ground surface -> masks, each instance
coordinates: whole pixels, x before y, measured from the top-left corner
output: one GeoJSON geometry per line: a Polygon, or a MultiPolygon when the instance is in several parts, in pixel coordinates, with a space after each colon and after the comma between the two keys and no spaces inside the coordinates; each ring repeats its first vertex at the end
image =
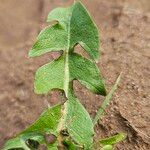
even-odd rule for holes
{"type": "MultiPolygon", "coordinates": [[[[99,28],[101,35],[101,49],[102,53],[99,65],[106,82],[109,91],[117,77],[121,71],[123,75],[119,88],[116,93],[111,104],[104,117],[99,123],[96,128],[96,130],[98,137],[105,137],[120,132],[124,132],[128,134],[127,140],[118,145],[115,149],[128,150],[146,150],[150,149],[150,100],[149,94],[150,86],[150,0],[144,0],[82,0],[90,12],[99,28]]],[[[51,9],[57,6],[65,6],[71,3],[71,0],[22,0],[1,0],[0,5],[0,80],[0,148],[4,143],[5,141],[34,121],[47,105],[47,103],[53,104],[57,101],[56,92],[50,96],[38,96],[33,93],[33,85],[34,73],[38,67],[53,59],[54,55],[45,55],[39,58],[29,59],[27,56],[28,51],[39,32],[45,25],[46,15],[51,9]]],[[[101,104],[103,97],[96,96],[90,93],[80,85],[76,83],[77,94],[92,116],[101,104]]]]}

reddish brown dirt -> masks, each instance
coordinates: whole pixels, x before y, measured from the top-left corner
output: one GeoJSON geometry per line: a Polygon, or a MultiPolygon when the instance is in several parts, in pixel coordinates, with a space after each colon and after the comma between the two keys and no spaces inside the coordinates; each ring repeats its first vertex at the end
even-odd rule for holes
{"type": "MultiPolygon", "coordinates": [[[[146,150],[150,149],[150,100],[150,90],[150,8],[150,0],[145,0],[82,0],[90,12],[98,26],[101,34],[101,49],[102,53],[99,65],[106,81],[108,91],[121,71],[123,75],[119,88],[114,97],[110,107],[107,109],[106,114],[96,127],[97,138],[104,137],[120,132],[124,132],[128,135],[125,141],[117,145],[116,149],[121,150],[146,150]]],[[[28,51],[39,32],[45,25],[46,15],[51,9],[57,6],[65,6],[71,3],[71,0],[12,0],[1,0],[0,5],[0,80],[0,148],[4,143],[4,142],[16,133],[20,131],[33,122],[47,105],[47,100],[51,105],[56,102],[57,98],[56,94],[49,96],[38,96],[33,93],[33,85],[34,73],[38,67],[53,59],[53,56],[49,54],[39,58],[29,59],[27,56],[28,51]]],[[[104,98],[91,93],[76,82],[76,91],[78,96],[82,101],[92,116],[93,116],[104,98]]]]}

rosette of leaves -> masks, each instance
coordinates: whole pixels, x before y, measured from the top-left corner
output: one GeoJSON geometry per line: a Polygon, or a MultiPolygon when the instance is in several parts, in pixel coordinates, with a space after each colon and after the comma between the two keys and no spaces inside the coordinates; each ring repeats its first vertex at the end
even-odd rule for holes
{"type": "Polygon", "coordinates": [[[81,84],[94,93],[106,96],[106,92],[103,80],[100,74],[100,72],[95,62],[99,57],[99,37],[98,30],[88,13],[84,6],[79,2],[74,2],[74,4],[67,8],[57,8],[49,13],[47,21],[50,22],[54,22],[53,24],[47,27],[41,31],[35,43],[31,49],[29,53],[29,57],[34,57],[39,56],[48,52],[56,51],[60,51],[62,52],[60,57],[45,65],[39,68],[36,73],[35,77],[35,81],[34,85],[35,93],[40,94],[46,94],[53,90],[59,89],[63,91],[66,99],[64,104],[59,104],[47,109],[39,118],[35,123],[18,135],[13,139],[8,141],[5,145],[4,150],[17,149],[22,149],[27,150],[38,149],[39,145],[45,145],[47,149],[56,150],[60,148],[73,150],[78,149],[86,149],[84,150],[92,149],[93,145],[94,125],[97,120],[93,124],[92,120],[87,112],[84,107],[77,98],[74,93],[73,86],[73,81],[78,80],[81,84]],[[86,51],[90,58],[88,59],[84,57],[79,54],[75,53],[74,48],[78,44],[86,51]],[[53,134],[56,138],[53,142],[49,142],[46,140],[46,136],[49,136],[53,134]]]}

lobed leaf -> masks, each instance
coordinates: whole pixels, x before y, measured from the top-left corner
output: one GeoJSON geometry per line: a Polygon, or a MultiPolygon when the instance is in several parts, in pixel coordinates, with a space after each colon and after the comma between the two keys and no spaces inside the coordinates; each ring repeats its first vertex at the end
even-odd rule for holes
{"type": "Polygon", "coordinates": [[[88,53],[91,57],[93,59],[98,59],[99,55],[99,39],[98,30],[96,26],[93,22],[87,11],[84,7],[80,2],[75,2],[71,7],[67,8],[57,8],[52,11],[48,16],[48,22],[51,21],[58,21],[58,23],[54,25],[43,30],[39,35],[36,42],[35,43],[29,53],[29,56],[32,57],[38,56],[47,52],[53,51],[57,51],[61,50],[66,51],[69,47],[70,51],[76,44],[80,44],[88,53]]]}
{"type": "Polygon", "coordinates": [[[47,143],[45,139],[45,135],[48,134],[57,134],[57,128],[59,121],[61,117],[61,105],[56,105],[56,106],[49,108],[42,113],[38,120],[34,123],[28,128],[22,132],[15,138],[8,141],[4,146],[3,150],[6,150],[18,148],[22,148],[25,150],[37,149],[38,145],[40,144],[44,144],[46,145],[47,143]],[[32,142],[28,143],[28,140],[32,142]]]}
{"type": "MultiPolygon", "coordinates": [[[[83,56],[77,55],[79,54],[72,53],[69,57],[68,66],[69,64],[69,78],[70,82],[74,80],[79,80],[81,83],[82,84],[94,93],[104,95],[106,95],[106,91],[104,85],[103,80],[100,75],[98,67],[92,61],[82,57],[83,56]]],[[[61,57],[48,64],[45,65],[38,69],[38,70],[35,77],[35,92],[39,94],[43,94],[47,93],[51,90],[55,89],[59,89],[64,90],[65,74],[65,60],[64,56],[61,56],[61,57]]]]}
{"type": "Polygon", "coordinates": [[[85,149],[89,149],[92,144],[93,140],[93,133],[94,135],[93,125],[92,121],[88,113],[79,101],[74,95],[70,85],[74,80],[78,80],[86,87],[93,92],[97,94],[106,95],[106,92],[103,81],[100,75],[98,68],[94,62],[79,55],[74,52],[74,47],[79,43],[89,55],[91,59],[98,59],[99,55],[99,39],[98,30],[96,26],[93,22],[87,11],[84,7],[80,2],[75,2],[71,7],[65,8],[57,8],[52,11],[48,16],[48,22],[56,21],[56,23],[50,27],[45,28],[39,35],[35,43],[29,53],[29,57],[39,56],[46,53],[46,52],[63,50],[63,55],[57,59],[45,65],[38,69],[36,73],[35,82],[35,92],[39,94],[45,94],[54,89],[60,89],[65,91],[66,96],[67,100],[64,105],[60,122],[58,128],[60,132],[64,129],[68,132],[70,137],[74,144],[76,143],[85,149]]]}
{"type": "Polygon", "coordinates": [[[74,143],[76,143],[80,145],[80,146],[86,150],[87,149],[92,146],[94,133],[93,125],[92,121],[89,115],[83,106],[75,96],[70,93],[69,96],[69,100],[65,102],[65,108],[63,112],[65,114],[66,114],[61,122],[60,126],[62,126],[62,129],[67,130],[69,134],[69,135],[74,143]]]}
{"type": "Polygon", "coordinates": [[[80,148],[87,150],[92,146],[94,133],[93,124],[91,119],[88,113],[83,106],[75,96],[72,90],[72,84],[73,80],[78,80],[86,87],[93,92],[97,94],[106,95],[105,87],[98,68],[93,61],[99,58],[99,39],[98,30],[84,6],[79,2],[75,2],[73,5],[67,8],[57,8],[52,11],[48,16],[48,22],[56,21],[56,23],[52,25],[45,28],[39,35],[35,43],[29,52],[29,56],[32,57],[39,56],[48,52],[55,51],[63,51],[63,55],[62,55],[57,59],[39,68],[36,73],[35,82],[35,92],[39,94],[45,94],[54,89],[60,89],[65,91],[66,96],[67,100],[64,105],[64,108],[60,105],[55,106],[46,110],[35,123],[21,133],[15,138],[9,141],[5,145],[4,150],[19,148],[22,148],[26,150],[37,149],[39,144],[43,144],[47,146],[47,150],[48,149],[58,150],[58,144],[65,142],[65,140],[69,150],[80,148]],[[74,47],[79,43],[83,48],[89,55],[91,59],[87,59],[75,53],[74,52],[74,47]],[[48,134],[53,134],[57,136],[57,141],[53,143],[49,143],[44,136],[48,134]],[[66,141],[66,135],[61,135],[63,130],[64,131],[68,132],[66,141]]]}

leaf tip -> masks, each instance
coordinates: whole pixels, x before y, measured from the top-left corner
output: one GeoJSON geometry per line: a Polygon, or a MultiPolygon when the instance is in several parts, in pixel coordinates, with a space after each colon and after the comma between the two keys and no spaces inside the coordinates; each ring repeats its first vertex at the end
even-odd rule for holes
{"type": "Polygon", "coordinates": [[[104,89],[101,94],[104,96],[107,96],[107,91],[105,87],[104,88],[104,89]]]}
{"type": "Polygon", "coordinates": [[[30,49],[28,55],[29,58],[34,57],[33,49],[30,49]]]}

